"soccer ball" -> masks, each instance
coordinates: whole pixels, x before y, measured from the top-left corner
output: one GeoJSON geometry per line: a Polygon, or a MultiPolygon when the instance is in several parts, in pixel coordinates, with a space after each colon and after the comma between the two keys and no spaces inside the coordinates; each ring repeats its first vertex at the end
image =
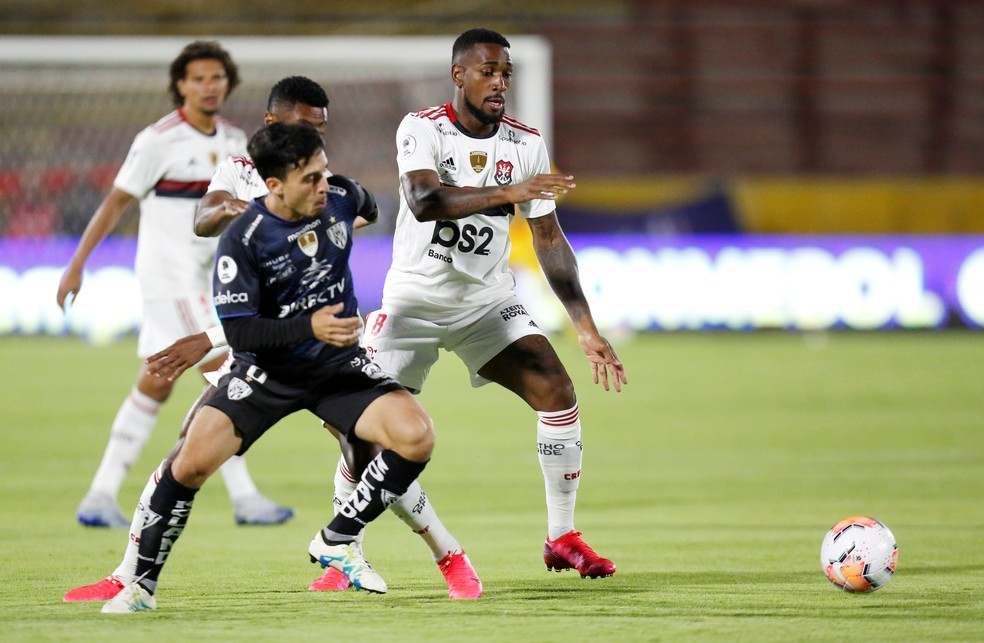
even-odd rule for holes
{"type": "Polygon", "coordinates": [[[896,568],[898,553],[895,537],[886,525],[872,518],[863,516],[853,516],[840,521],[831,528],[822,542],[820,556],[822,569],[830,581],[847,592],[864,592],[875,591],[889,582],[896,568]]]}

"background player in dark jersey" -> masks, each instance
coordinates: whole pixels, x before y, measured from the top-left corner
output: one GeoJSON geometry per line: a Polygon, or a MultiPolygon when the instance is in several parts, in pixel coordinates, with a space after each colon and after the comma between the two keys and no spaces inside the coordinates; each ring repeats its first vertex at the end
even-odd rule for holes
{"type": "Polygon", "coordinates": [[[243,452],[281,418],[303,408],[326,420],[346,437],[379,443],[384,450],[369,463],[356,490],[328,525],[317,533],[308,548],[312,560],[343,571],[356,588],[383,594],[387,587],[352,544],[358,531],[376,517],[416,479],[430,457],[434,441],[433,422],[414,398],[366,357],[357,343],[361,327],[348,261],[351,248],[351,230],[359,206],[351,191],[328,185],[324,173],[327,163],[320,134],[310,126],[275,123],[258,131],[251,140],[248,151],[271,192],[234,220],[220,240],[213,281],[213,299],[236,358],[231,371],[221,379],[218,390],[195,416],[184,445],[164,474],[151,498],[147,521],[139,537],[138,581],[129,585],[103,607],[103,612],[118,613],[154,609],[158,575],[188,519],[195,494],[209,476],[230,456],[243,452]]]}

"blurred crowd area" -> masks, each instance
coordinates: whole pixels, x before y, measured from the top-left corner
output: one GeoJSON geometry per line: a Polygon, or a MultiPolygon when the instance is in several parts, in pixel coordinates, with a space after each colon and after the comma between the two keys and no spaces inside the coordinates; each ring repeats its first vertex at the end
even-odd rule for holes
{"type": "MultiPolygon", "coordinates": [[[[552,47],[553,163],[578,177],[579,188],[562,204],[565,228],[570,231],[845,233],[984,233],[984,2],[977,0],[802,0],[546,1],[542,0],[377,2],[295,0],[275,7],[234,0],[187,1],[167,0],[123,6],[111,0],[90,0],[70,5],[56,0],[0,0],[0,35],[180,35],[185,36],[342,35],[448,35],[448,52],[454,35],[472,26],[488,26],[509,35],[533,34],[545,37],[552,47]]],[[[109,187],[135,133],[171,109],[165,94],[166,70],[129,79],[110,69],[80,79],[68,72],[42,77],[28,69],[5,70],[0,79],[0,235],[78,235],[109,187]]],[[[330,153],[341,169],[359,177],[381,197],[384,208],[394,208],[397,184],[392,133],[421,92],[399,83],[354,81],[333,84],[330,153]]],[[[249,132],[258,126],[268,85],[265,81],[237,90],[223,113],[249,132]]],[[[426,81],[445,99],[451,96],[445,68],[426,81]]]]}

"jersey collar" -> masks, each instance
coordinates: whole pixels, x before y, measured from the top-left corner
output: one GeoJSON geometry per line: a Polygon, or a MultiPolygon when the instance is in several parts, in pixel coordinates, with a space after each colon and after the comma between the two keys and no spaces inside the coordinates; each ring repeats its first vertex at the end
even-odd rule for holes
{"type": "Polygon", "coordinates": [[[448,102],[444,107],[444,111],[454,127],[465,136],[475,139],[486,139],[494,137],[497,133],[499,129],[500,123],[496,123],[490,134],[486,136],[478,136],[470,132],[459,122],[454,113],[451,102],[448,102]]]}

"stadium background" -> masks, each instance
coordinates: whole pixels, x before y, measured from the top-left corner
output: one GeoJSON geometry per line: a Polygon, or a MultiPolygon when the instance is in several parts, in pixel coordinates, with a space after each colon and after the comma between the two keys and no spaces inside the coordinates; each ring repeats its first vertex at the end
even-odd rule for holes
{"type": "MultiPolygon", "coordinates": [[[[546,574],[539,556],[544,514],[528,409],[503,389],[470,389],[457,361],[440,359],[421,398],[439,428],[439,452],[426,471],[425,486],[481,573],[487,596],[469,606],[450,601],[418,538],[387,517],[370,534],[371,560],[391,584],[389,595],[311,595],[303,590],[318,572],[306,562],[305,546],[324,515],[336,446],[305,417],[291,417],[250,452],[250,466],[263,491],[297,509],[298,517],[278,529],[246,530],[233,524],[222,485],[210,483],[196,499],[195,517],[168,569],[157,612],[124,622],[106,619],[94,605],[61,603],[65,590],[101,578],[117,563],[123,534],[79,528],[73,513],[103,450],[109,423],[137,368],[134,336],[95,348],[73,337],[32,336],[60,328],[42,312],[14,319],[10,303],[33,296],[52,305],[59,266],[45,257],[70,252],[136,132],[168,109],[162,68],[145,77],[147,102],[121,104],[107,73],[83,93],[69,74],[64,91],[38,98],[30,81],[10,96],[14,73],[0,68],[0,480],[0,627],[4,640],[132,640],[150,635],[216,640],[543,640],[984,640],[980,598],[984,567],[980,538],[984,521],[980,316],[945,315],[946,332],[610,333],[627,366],[631,384],[617,397],[594,386],[575,339],[560,334],[553,339],[576,384],[585,430],[585,476],[578,495],[578,529],[620,568],[616,578],[588,583],[568,574],[546,574]],[[900,541],[900,568],[891,585],[873,595],[845,596],[827,582],[816,559],[822,535],[835,521],[862,512],[886,521],[900,541]],[[40,268],[29,277],[3,270],[14,250],[40,268]],[[66,145],[83,145],[65,164],[66,145]]],[[[477,24],[546,38],[552,46],[554,162],[578,175],[579,190],[561,205],[564,225],[585,241],[580,262],[640,266],[677,250],[678,281],[713,257],[724,276],[749,246],[801,262],[806,304],[820,298],[810,267],[836,260],[874,266],[873,248],[896,276],[907,275],[910,296],[954,294],[956,268],[930,285],[927,256],[956,264],[983,247],[981,207],[984,98],[984,6],[970,1],[687,1],[315,2],[267,3],[226,0],[152,2],[0,0],[0,31],[6,36],[96,35],[253,36],[452,35],[477,24]]],[[[120,495],[125,511],[139,495],[146,474],[169,447],[200,382],[184,377],[120,495]]],[[[332,91],[332,122],[340,125],[363,109],[395,130],[387,89],[356,83],[332,91]]],[[[393,190],[392,150],[361,160],[362,149],[345,142],[333,150],[346,164],[363,163],[376,191],[393,190]]],[[[613,273],[606,279],[661,307],[681,298],[653,274],[613,273]]],[[[224,110],[249,130],[268,87],[242,87],[224,110]]],[[[125,273],[107,273],[108,289],[129,287],[125,273]]],[[[830,317],[800,326],[772,321],[765,326],[824,328],[830,317]]],[[[984,278],[967,279],[970,296],[984,292],[984,278]]],[[[131,215],[121,240],[124,255],[136,219],[131,215]]],[[[742,284],[721,279],[725,296],[742,284]]],[[[383,228],[359,244],[386,240],[383,228]]],[[[896,316],[878,327],[906,327],[896,316]]],[[[767,282],[775,264],[754,274],[767,282]]]]}
{"type": "MultiPolygon", "coordinates": [[[[653,291],[651,309],[612,316],[611,325],[634,328],[916,328],[984,324],[984,258],[975,235],[984,233],[984,11],[980,2],[900,0],[780,2],[580,2],[416,2],[293,2],[271,14],[255,2],[160,2],[122,8],[117,3],[92,1],[67,8],[55,1],[0,1],[3,35],[30,35],[329,36],[448,35],[477,24],[544,38],[551,50],[552,146],[555,166],[576,175],[580,187],[562,203],[562,221],[568,233],[637,235],[614,262],[584,266],[592,299],[609,307],[633,307],[628,293],[604,292],[618,271],[641,271],[659,282],[680,281],[699,298],[714,299],[729,285],[720,252],[737,246],[747,273],[745,299],[774,302],[738,312],[689,300],[668,304],[682,310],[667,316],[658,311],[660,291],[653,291]],[[761,293],[747,283],[774,267],[758,252],[780,248],[784,284],[761,293]],[[842,291],[826,293],[824,310],[804,310],[795,293],[838,280],[846,281],[842,291]],[[836,243],[820,235],[886,235],[836,243]],[[734,241],[708,246],[699,235],[723,235],[734,241]],[[647,254],[641,266],[625,253],[637,245],[647,254]],[[853,248],[866,254],[856,261],[845,253],[853,248]],[[697,269],[684,256],[695,248],[697,269]],[[915,262],[899,256],[914,248],[915,262]],[[923,288],[931,302],[918,304],[923,288]]],[[[0,278],[7,289],[34,295],[55,276],[24,273],[40,261],[58,265],[72,244],[38,246],[20,239],[76,239],[109,186],[135,132],[170,108],[162,89],[165,72],[128,77],[114,69],[77,74],[69,67],[40,73],[29,65],[7,69],[0,87],[0,235],[8,269],[0,278]]],[[[324,77],[300,68],[327,85],[332,99],[330,150],[333,166],[359,178],[379,196],[388,222],[376,227],[377,245],[390,233],[396,198],[391,132],[404,112],[447,98],[443,67],[394,81],[336,74],[324,77]]],[[[112,328],[89,333],[90,322],[66,322],[49,302],[18,310],[0,306],[0,332],[79,332],[97,337],[114,336],[139,324],[136,308],[124,312],[112,328]]],[[[251,132],[276,69],[263,78],[248,73],[224,110],[224,115],[251,132]]],[[[517,227],[516,262],[525,290],[542,291],[521,225],[517,227]]],[[[563,326],[563,311],[547,305],[537,313],[552,327],[563,326]]],[[[362,298],[375,304],[378,277],[370,274],[362,298]]],[[[137,214],[130,212],[120,232],[134,234],[137,214]]],[[[609,247],[604,238],[587,238],[581,247],[609,247]]],[[[127,248],[106,262],[126,264],[127,248]]],[[[389,250],[369,242],[374,259],[389,250]]]]}

